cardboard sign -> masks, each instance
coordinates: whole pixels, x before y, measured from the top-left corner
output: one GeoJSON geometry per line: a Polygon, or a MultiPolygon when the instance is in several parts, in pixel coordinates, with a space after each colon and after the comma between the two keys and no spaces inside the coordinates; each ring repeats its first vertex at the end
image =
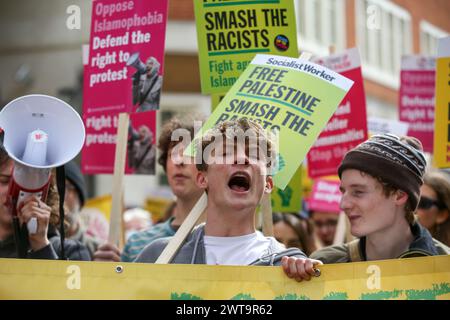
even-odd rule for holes
{"type": "Polygon", "coordinates": [[[274,212],[300,212],[302,208],[302,167],[300,167],[294,175],[284,190],[276,187],[272,190],[271,196],[272,210],[274,212]]]}
{"type": "MultiPolygon", "coordinates": [[[[305,60],[269,55],[257,55],[227,94],[202,128],[202,133],[223,121],[244,118],[252,119],[260,123],[264,129],[279,133],[278,158],[278,167],[273,181],[278,188],[284,189],[300,165],[313,143],[352,85],[352,81],[324,67],[305,60]]],[[[187,154],[193,151],[187,148],[187,154]]]]}
{"type": "MultiPolygon", "coordinates": [[[[118,2],[114,0],[98,0],[93,2],[89,52],[87,63],[84,68],[83,109],[83,119],[85,124],[87,137],[82,154],[82,169],[85,174],[111,174],[113,170],[117,128],[118,114],[122,112],[133,113],[158,109],[161,90],[164,61],[164,52],[165,34],[167,19],[167,0],[150,1],[138,0],[131,0],[124,2],[118,2]]],[[[136,116],[147,120],[147,126],[154,131],[150,124],[151,120],[148,114],[144,116],[136,116]]],[[[136,172],[132,168],[128,168],[126,172],[131,173],[136,172]]]]}
{"type": "Polygon", "coordinates": [[[321,179],[319,178],[314,181],[313,189],[308,201],[308,209],[314,211],[336,213],[340,213],[340,202],[342,195],[339,189],[340,184],[340,180],[321,179]]]}
{"type": "Polygon", "coordinates": [[[450,168],[450,37],[440,39],[438,46],[438,57],[436,61],[436,97],[435,120],[434,143],[434,165],[438,168],[450,168]]]}
{"type": "Polygon", "coordinates": [[[361,65],[359,52],[356,48],[352,48],[341,53],[332,55],[328,57],[316,60],[317,63],[329,68],[354,81],[354,85],[345,97],[327,124],[308,154],[308,174],[312,178],[337,174],[337,169],[341,162],[344,156],[348,151],[367,139],[368,135],[367,128],[366,103],[361,70],[361,65]]]}
{"type": "MultiPolygon", "coordinates": [[[[84,173],[93,174],[101,173],[104,174],[112,174],[114,170],[114,157],[117,138],[118,119],[118,115],[87,116],[83,116],[86,128],[86,140],[82,155],[82,165],[84,173]]],[[[146,111],[148,112],[133,113],[130,117],[130,124],[127,149],[127,161],[125,173],[130,174],[143,174],[154,175],[156,168],[156,111],[146,111]]]]}
{"type": "Polygon", "coordinates": [[[224,98],[225,94],[211,94],[211,111],[214,112],[214,111],[221,101],[224,98]]]}
{"type": "Polygon", "coordinates": [[[433,149],[434,117],[434,113],[435,101],[434,97],[435,93],[435,58],[422,56],[407,55],[402,57],[401,68],[401,79],[399,99],[399,120],[405,122],[409,123],[408,135],[418,138],[421,141],[424,151],[432,153],[433,149]]]}
{"type": "Polygon", "coordinates": [[[233,85],[257,53],[269,53],[294,57],[298,56],[296,24],[294,5],[293,0],[256,0],[252,1],[242,0],[227,1],[223,0],[205,0],[203,1],[194,1],[194,6],[197,28],[202,93],[226,93],[233,85]]]}

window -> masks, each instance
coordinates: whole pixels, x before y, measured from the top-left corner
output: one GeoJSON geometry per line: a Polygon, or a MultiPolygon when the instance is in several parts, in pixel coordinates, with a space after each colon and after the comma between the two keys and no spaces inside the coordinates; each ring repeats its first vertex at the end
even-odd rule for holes
{"type": "Polygon", "coordinates": [[[421,21],[420,26],[420,48],[422,54],[429,56],[437,56],[437,47],[438,39],[448,36],[448,33],[425,21],[421,21]]]}
{"type": "Polygon", "coordinates": [[[412,36],[411,19],[410,15],[406,10],[387,0],[362,0],[356,2],[356,29],[357,43],[362,57],[363,69],[364,75],[369,79],[383,84],[395,89],[399,88],[399,78],[401,55],[412,53],[412,36]]]}
{"type": "Polygon", "coordinates": [[[328,55],[329,45],[334,45],[338,51],[346,48],[345,9],[345,0],[298,0],[295,2],[297,17],[297,27],[299,36],[298,38],[299,48],[303,51],[309,51],[318,55],[328,55]]]}

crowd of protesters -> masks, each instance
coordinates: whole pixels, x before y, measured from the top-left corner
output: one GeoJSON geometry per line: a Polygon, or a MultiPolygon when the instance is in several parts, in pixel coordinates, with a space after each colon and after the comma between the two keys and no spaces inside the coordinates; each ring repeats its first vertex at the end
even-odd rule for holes
{"type": "MultiPolygon", "coordinates": [[[[273,181],[270,173],[274,162],[267,152],[263,157],[252,158],[250,140],[244,140],[245,145],[242,149],[232,137],[242,131],[251,130],[256,133],[258,144],[266,144],[265,151],[271,152],[272,139],[258,123],[244,119],[220,123],[194,144],[202,150],[209,147],[225,151],[212,153],[209,158],[195,164],[183,153],[187,144],[177,145],[185,141],[173,141],[172,134],[176,129],[186,129],[194,139],[193,121],[184,121],[174,118],[163,126],[158,142],[159,156],[158,161],[167,176],[168,183],[176,199],[170,206],[163,220],[129,236],[123,249],[87,234],[80,218],[80,212],[86,200],[86,186],[79,167],[73,162],[66,164],[66,195],[64,200],[66,223],[64,245],[67,259],[75,260],[113,261],[154,263],[203,193],[207,192],[207,207],[203,216],[184,242],[171,263],[234,265],[279,265],[288,276],[300,281],[315,275],[316,266],[322,264],[440,255],[450,254],[450,177],[446,172],[433,169],[426,162],[420,141],[411,137],[399,137],[389,134],[375,135],[348,152],[337,170],[342,196],[339,209],[349,219],[350,233],[355,239],[346,243],[336,242],[339,212],[321,212],[317,210],[273,214],[274,237],[264,236],[255,225],[258,207],[264,195],[272,191],[273,181]],[[231,161],[222,161],[231,156],[231,161]]],[[[58,198],[55,180],[53,176],[46,202],[36,197],[28,197],[17,211],[21,223],[26,224],[32,217],[37,219],[37,233],[27,235],[27,259],[59,259],[61,239],[56,227],[59,223],[58,198]]],[[[14,164],[4,149],[0,147],[0,258],[16,258],[17,254],[8,191],[14,164]]]]}

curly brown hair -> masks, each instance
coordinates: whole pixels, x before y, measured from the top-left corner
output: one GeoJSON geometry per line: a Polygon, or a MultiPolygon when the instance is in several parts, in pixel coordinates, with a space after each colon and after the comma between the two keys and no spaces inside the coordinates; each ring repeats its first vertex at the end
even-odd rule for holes
{"type": "Polygon", "coordinates": [[[50,184],[46,201],[46,204],[51,208],[50,221],[49,223],[54,226],[58,226],[59,221],[59,196],[56,184],[56,177],[55,172],[52,172],[52,174],[50,184]]]}
{"type": "Polygon", "coordinates": [[[245,118],[241,118],[233,121],[225,121],[218,124],[207,132],[205,135],[198,139],[195,143],[198,160],[197,164],[197,169],[200,171],[207,171],[208,166],[207,161],[203,156],[203,152],[210,144],[215,142],[218,139],[223,139],[224,143],[231,135],[236,140],[236,135],[241,129],[244,134],[246,147],[250,147],[249,145],[251,142],[249,136],[245,133],[250,132],[255,135],[258,147],[263,149],[267,160],[266,164],[267,168],[271,168],[273,164],[272,159],[275,159],[275,147],[273,137],[267,132],[263,128],[260,124],[252,120],[245,118]]]}
{"type": "Polygon", "coordinates": [[[187,141],[173,141],[172,136],[173,132],[178,129],[184,129],[188,131],[190,135],[191,141],[194,137],[194,120],[201,121],[202,117],[198,116],[194,116],[181,119],[177,117],[173,118],[162,127],[161,133],[158,142],[158,149],[160,150],[160,154],[158,159],[158,163],[164,168],[164,171],[166,171],[166,166],[167,160],[169,156],[170,150],[175,146],[180,143],[187,143],[187,141]]]}

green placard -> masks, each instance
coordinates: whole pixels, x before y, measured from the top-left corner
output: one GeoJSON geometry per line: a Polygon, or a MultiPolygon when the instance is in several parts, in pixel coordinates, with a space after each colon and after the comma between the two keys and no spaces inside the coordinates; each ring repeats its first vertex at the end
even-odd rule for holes
{"type": "Polygon", "coordinates": [[[219,104],[225,96],[225,94],[223,93],[221,94],[211,94],[211,111],[214,112],[214,111],[219,104]]]}
{"type": "MultiPolygon", "coordinates": [[[[257,121],[266,129],[278,132],[278,164],[277,171],[274,177],[274,182],[277,187],[284,189],[300,165],[307,153],[343,98],[353,85],[352,81],[333,71],[305,60],[269,55],[257,55],[249,66],[230,90],[196,136],[198,136],[219,122],[238,119],[243,117],[257,121]]],[[[186,148],[186,154],[192,154],[192,148],[186,148]]]]}
{"type": "Polygon", "coordinates": [[[302,195],[302,174],[301,166],[296,172],[284,190],[276,187],[273,190],[271,194],[272,206],[272,212],[294,212],[299,213],[302,207],[301,205],[302,195]]]}
{"type": "Polygon", "coordinates": [[[227,92],[237,80],[240,75],[257,53],[268,53],[292,57],[298,57],[297,32],[294,5],[293,0],[194,0],[194,6],[197,28],[202,94],[227,92]]]}

